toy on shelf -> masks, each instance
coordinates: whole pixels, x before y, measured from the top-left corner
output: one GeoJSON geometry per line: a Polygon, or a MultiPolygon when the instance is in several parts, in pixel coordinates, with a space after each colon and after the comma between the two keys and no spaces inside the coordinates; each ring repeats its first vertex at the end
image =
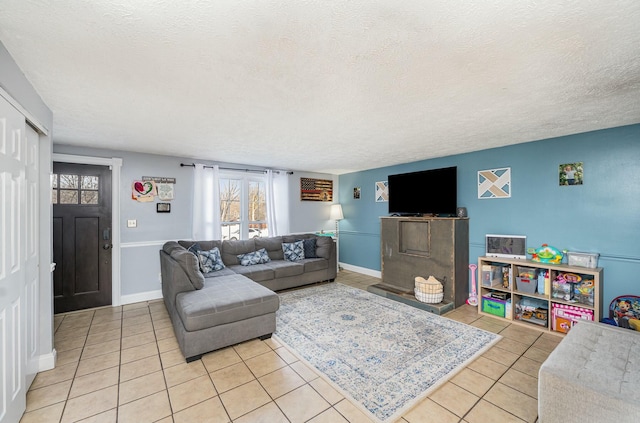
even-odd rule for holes
{"type": "Polygon", "coordinates": [[[575,292],[573,285],[581,282],[583,278],[579,275],[571,273],[559,273],[554,280],[552,286],[552,298],[560,299],[566,301],[573,301],[575,292]]]}
{"type": "Polygon", "coordinates": [[[547,244],[542,244],[542,246],[536,249],[532,248],[528,248],[527,252],[533,256],[530,260],[543,263],[554,263],[556,264],[561,263],[564,255],[562,251],[554,247],[547,244]]]}

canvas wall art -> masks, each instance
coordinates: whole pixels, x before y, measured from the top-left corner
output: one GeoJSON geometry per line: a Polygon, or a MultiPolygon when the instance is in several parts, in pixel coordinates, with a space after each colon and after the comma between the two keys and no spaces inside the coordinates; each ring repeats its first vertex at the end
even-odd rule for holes
{"type": "Polygon", "coordinates": [[[478,171],[478,198],[481,199],[507,198],[511,197],[511,168],[501,168],[497,169],[494,169],[478,171]]]}
{"type": "Polygon", "coordinates": [[[375,201],[378,202],[388,202],[388,181],[379,181],[381,182],[376,182],[375,189],[375,201]]]}
{"type": "Polygon", "coordinates": [[[301,201],[314,201],[333,202],[333,181],[331,180],[310,178],[301,177],[300,179],[301,201]]]}

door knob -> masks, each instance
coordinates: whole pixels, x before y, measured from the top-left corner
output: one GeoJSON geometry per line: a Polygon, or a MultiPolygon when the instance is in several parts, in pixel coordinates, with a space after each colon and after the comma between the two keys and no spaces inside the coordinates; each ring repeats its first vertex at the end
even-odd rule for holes
{"type": "Polygon", "coordinates": [[[103,247],[104,250],[109,250],[112,246],[112,244],[104,244],[103,247]]]}

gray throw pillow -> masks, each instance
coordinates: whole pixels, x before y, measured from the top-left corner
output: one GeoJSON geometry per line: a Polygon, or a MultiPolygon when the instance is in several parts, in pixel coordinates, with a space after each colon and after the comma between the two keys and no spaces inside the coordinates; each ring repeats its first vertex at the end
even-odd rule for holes
{"type": "Polygon", "coordinates": [[[198,290],[203,288],[204,284],[204,277],[200,270],[198,258],[192,253],[184,249],[180,250],[176,250],[172,251],[171,256],[174,260],[176,260],[185,272],[194,288],[198,290]]]}

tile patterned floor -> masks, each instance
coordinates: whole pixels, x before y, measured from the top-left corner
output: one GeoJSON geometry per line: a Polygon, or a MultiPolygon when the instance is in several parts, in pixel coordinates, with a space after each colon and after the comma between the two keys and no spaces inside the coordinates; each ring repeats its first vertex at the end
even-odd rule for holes
{"type": "MultiPolygon", "coordinates": [[[[274,340],[254,340],[208,354],[201,359],[187,364],[179,351],[166,310],[161,300],[85,311],[55,316],[55,347],[58,353],[57,368],[38,374],[27,395],[27,410],[20,422],[117,422],[204,423],[225,422],[311,423],[370,422],[357,408],[274,340]]],[[[492,319],[478,316],[475,308],[464,306],[449,313],[447,317],[503,335],[501,341],[399,419],[396,423],[439,422],[493,423],[506,422],[537,422],[537,373],[541,364],[562,338],[492,319]]],[[[341,283],[363,289],[372,284],[379,283],[379,279],[343,270],[336,279],[341,283]]]]}

